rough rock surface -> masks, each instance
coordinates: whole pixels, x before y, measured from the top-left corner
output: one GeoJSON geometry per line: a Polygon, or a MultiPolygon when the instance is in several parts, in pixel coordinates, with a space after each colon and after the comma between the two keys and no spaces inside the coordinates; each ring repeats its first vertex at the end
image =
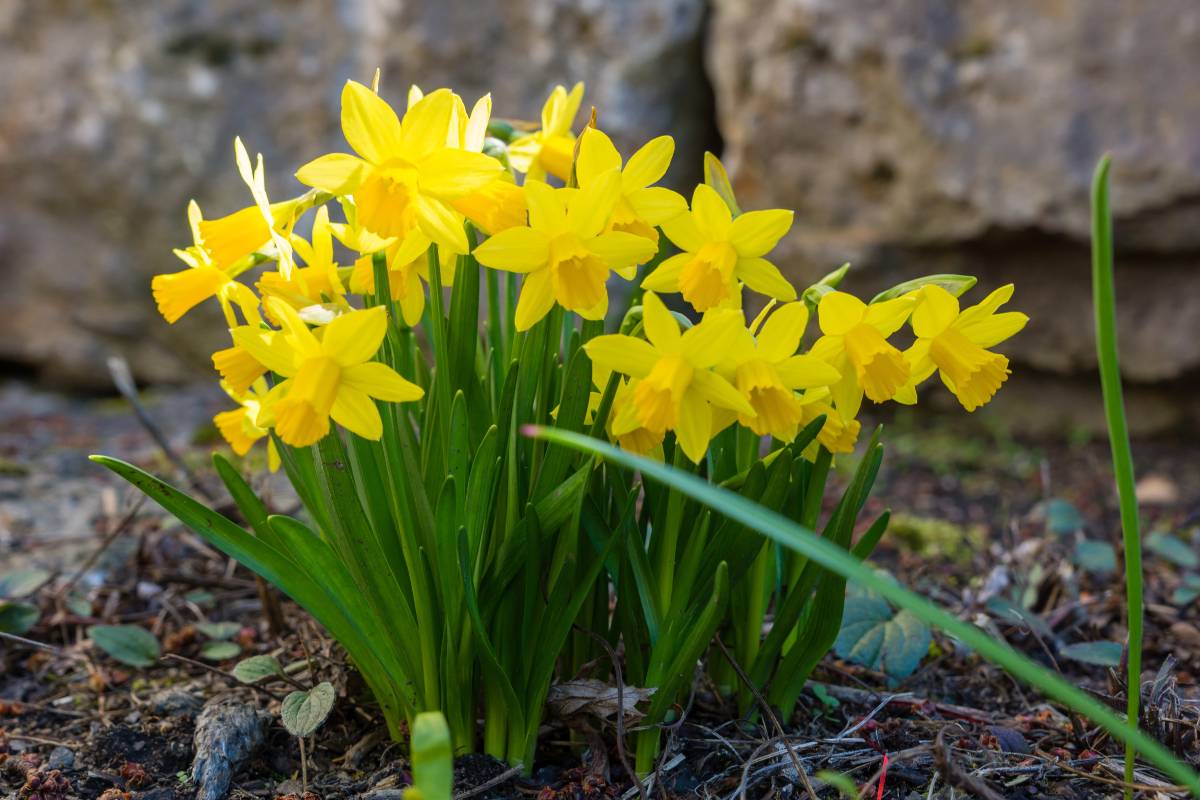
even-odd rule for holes
{"type": "Polygon", "coordinates": [[[214,315],[194,314],[169,328],[153,312],[147,276],[177,266],[168,249],[187,240],[183,206],[194,195],[211,216],[247,202],[231,161],[234,134],[265,154],[275,197],[297,188],[289,169],[315,154],[342,147],[337,121],[339,87],[346,78],[366,79],[382,64],[384,96],[401,103],[408,83],[452,85],[470,99],[492,90],[497,109],[533,119],[552,84],[584,79],[602,122],[626,149],[668,129],[678,137],[677,184],[693,179],[702,149],[723,149],[746,207],[795,207],[798,221],[779,261],[802,280],[850,259],[860,269],[857,286],[868,290],[923,271],[978,273],[986,287],[1014,279],[1034,322],[1009,348],[1026,367],[1077,375],[1095,366],[1090,332],[1087,191],[1091,168],[1104,150],[1114,152],[1122,343],[1128,377],[1147,383],[1200,375],[1200,124],[1200,7],[1191,0],[1046,0],[1042,2],[823,0],[515,0],[511,2],[360,0],[314,3],[165,0],[148,5],[53,0],[0,5],[0,176],[0,361],[36,371],[44,380],[77,386],[107,386],[103,356],[120,351],[142,379],[165,381],[208,375],[207,355],[222,330],[214,315]]]}
{"type": "Polygon", "coordinates": [[[0,3],[0,176],[0,277],[0,361],[32,369],[49,382],[78,386],[108,386],[103,357],[114,351],[124,354],[142,380],[177,380],[208,375],[207,355],[224,334],[215,314],[194,313],[170,329],[156,316],[148,286],[149,275],[182,267],[169,250],[188,241],[185,204],[193,196],[211,217],[230,212],[250,202],[233,166],[232,139],[240,133],[250,150],[264,152],[271,194],[281,197],[299,188],[289,172],[310,157],[344,147],[338,124],[338,94],[346,78],[368,80],[378,64],[384,67],[383,95],[402,104],[409,83],[451,85],[471,98],[491,89],[498,110],[534,119],[553,84],[584,79],[609,128],[627,147],[671,129],[679,132],[683,162],[698,166],[700,153],[713,143],[712,96],[703,74],[700,40],[705,11],[703,0],[479,3],[469,0],[428,3],[358,0],[317,3],[168,0],[134,4],[52,0],[44,3],[0,3]]]}
{"type": "Polygon", "coordinates": [[[1122,343],[1128,377],[1148,381],[1173,378],[1200,366],[1200,272],[1194,260],[1200,245],[1200,87],[1184,78],[1200,68],[1200,7],[1188,0],[1051,0],[1035,3],[845,0],[716,0],[707,65],[715,86],[726,157],[745,205],[796,208],[798,229],[787,241],[794,273],[808,278],[850,259],[876,287],[921,272],[948,271],[976,273],[987,286],[1017,280],[1019,301],[1034,321],[1011,348],[1024,363],[1066,373],[1095,366],[1090,316],[1087,192],[1092,168],[1105,150],[1115,154],[1113,210],[1118,219],[1122,343]]]}

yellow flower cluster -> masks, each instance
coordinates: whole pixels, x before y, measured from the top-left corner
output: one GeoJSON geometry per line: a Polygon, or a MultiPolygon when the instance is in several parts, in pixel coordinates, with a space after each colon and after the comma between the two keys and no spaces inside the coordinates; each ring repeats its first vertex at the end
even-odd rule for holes
{"type": "Polygon", "coordinates": [[[240,140],[235,143],[238,169],[255,203],[223,218],[205,221],[195,202],[189,208],[193,244],[176,252],[187,268],[153,278],[152,291],[162,315],[172,323],[206,299],[217,298],[228,323],[233,344],[212,356],[223,386],[239,406],[214,420],[235,451],[242,454],[271,430],[288,445],[304,446],[322,439],[333,421],[370,440],[383,434],[376,401],[401,402],[420,399],[424,390],[375,358],[390,324],[383,304],[361,310],[350,297],[376,293],[374,259],[382,253],[391,297],[408,327],[417,327],[425,311],[430,264],[436,264],[441,285],[452,285],[459,256],[472,254],[481,266],[522,276],[512,325],[527,331],[557,305],[587,320],[603,320],[608,313],[610,278],[633,281],[642,270],[642,317],[632,335],[601,335],[587,342],[597,397],[615,372],[621,375],[606,428],[613,439],[638,452],[653,452],[671,430],[688,458],[701,461],[713,436],[734,423],[787,442],[818,415],[826,418],[818,440],[832,452],[848,452],[858,436],[861,399],[915,403],[917,386],[936,372],[969,412],[988,402],[1009,374],[1007,358],[988,349],[1022,329],[1026,316],[996,311],[1013,294],[1011,285],[997,290],[976,306],[961,311],[956,297],[936,282],[871,305],[828,286],[805,300],[767,257],[792,226],[793,212],[779,209],[740,212],[728,183],[697,185],[690,200],[658,184],[673,160],[674,140],[660,135],[624,160],[608,136],[593,125],[572,133],[584,87],[556,87],[542,110],[541,127],[501,142],[489,137],[491,96],[480,98],[469,112],[460,96],[444,88],[425,94],[414,86],[402,117],[368,86],[349,81],[341,96],[341,124],[352,153],[328,153],[300,167],[295,176],[311,190],[295,198],[272,204],[267,195],[261,155],[253,165],[240,140]],[[745,288],[768,297],[767,308],[748,324],[742,309],[745,288]],[[701,317],[695,324],[669,310],[659,295],[674,292],[701,317]],[[888,340],[908,322],[915,342],[903,352],[888,340]],[[238,278],[263,262],[275,263],[251,287],[238,278]],[[800,352],[814,307],[821,336],[800,352]],[[295,232],[300,219],[314,208],[309,239],[295,232]],[[468,223],[488,237],[477,246],[468,238],[468,223]],[[354,257],[339,265],[334,242],[354,257]]]}

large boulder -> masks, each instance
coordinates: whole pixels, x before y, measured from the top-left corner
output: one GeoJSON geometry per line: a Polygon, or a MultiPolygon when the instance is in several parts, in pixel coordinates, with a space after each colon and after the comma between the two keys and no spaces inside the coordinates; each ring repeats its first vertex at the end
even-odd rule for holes
{"type": "Polygon", "coordinates": [[[576,3],[527,0],[493,4],[464,0],[403,4],[383,0],[325,3],[164,0],[152,3],[97,3],[84,0],[0,4],[0,176],[0,276],[0,361],[35,370],[43,380],[77,386],[106,386],[105,354],[125,354],[142,380],[170,381],[209,376],[207,356],[225,338],[218,315],[200,309],[171,328],[156,315],[149,291],[149,276],[182,267],[169,250],[189,241],[184,206],[194,196],[209,216],[225,214],[250,202],[233,166],[232,138],[240,133],[251,152],[263,151],[268,168],[268,189],[278,198],[300,190],[290,171],[320,153],[344,148],[338,125],[339,92],[347,77],[367,81],[377,66],[384,67],[383,95],[401,106],[409,84],[453,86],[470,98],[493,90],[498,112],[536,119],[545,96],[556,82],[588,81],[588,96],[620,143],[628,147],[667,130],[679,133],[680,181],[695,177],[701,153],[715,138],[711,91],[703,78],[701,36],[705,10],[703,0],[665,0],[576,3]]]}
{"type": "Polygon", "coordinates": [[[848,259],[860,268],[854,286],[878,287],[925,271],[979,274],[986,287],[1016,280],[1018,303],[1034,320],[1010,348],[1020,362],[1057,373],[1094,368],[1090,302],[1088,185],[1095,162],[1106,151],[1114,154],[1113,201],[1118,222],[1120,329],[1125,371],[1134,381],[1170,380],[1200,367],[1200,269],[1194,260],[1200,238],[1200,85],[1190,78],[1200,70],[1200,6],[1190,0],[1054,0],[1014,3],[937,0],[716,0],[707,65],[714,81],[725,156],[744,206],[795,208],[798,219],[781,258],[800,279],[814,277],[848,259]]]}

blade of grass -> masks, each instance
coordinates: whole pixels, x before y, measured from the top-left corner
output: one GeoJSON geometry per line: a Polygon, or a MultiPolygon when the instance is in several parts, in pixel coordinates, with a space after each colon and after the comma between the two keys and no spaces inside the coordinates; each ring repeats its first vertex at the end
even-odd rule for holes
{"type": "MultiPolygon", "coordinates": [[[[1093,296],[1098,360],[1104,406],[1110,441],[1123,535],[1128,626],[1127,669],[1127,722],[1132,729],[1139,723],[1143,626],[1143,605],[1141,544],[1133,462],[1123,397],[1117,347],[1112,231],[1108,184],[1112,157],[1105,155],[1096,167],[1092,187],[1092,242],[1093,296]]],[[[1124,776],[1126,784],[1134,782],[1134,745],[1126,740],[1124,776]]],[[[1125,797],[1132,797],[1131,790],[1125,789],[1125,797]]]]}
{"type": "Polygon", "coordinates": [[[972,624],[962,621],[923,597],[897,584],[878,580],[871,569],[858,561],[852,554],[781,515],[694,476],[653,461],[630,454],[606,443],[567,431],[532,427],[526,429],[527,434],[583,451],[641,473],[646,478],[661,482],[728,517],[739,521],[780,543],[805,555],[815,563],[864,585],[915,616],[955,637],[981,655],[1048,696],[1081,713],[1103,727],[1114,737],[1142,752],[1148,760],[1177,782],[1200,794],[1200,775],[1177,759],[1160,743],[1124,721],[1100,702],[972,624]]]}

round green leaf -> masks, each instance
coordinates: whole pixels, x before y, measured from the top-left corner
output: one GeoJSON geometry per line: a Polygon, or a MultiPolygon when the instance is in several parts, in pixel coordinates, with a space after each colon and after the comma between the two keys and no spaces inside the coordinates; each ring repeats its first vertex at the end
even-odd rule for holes
{"type": "Polygon", "coordinates": [[[286,696],[283,701],[281,711],[282,720],[285,727],[293,736],[304,737],[313,733],[322,725],[332,709],[335,697],[334,687],[329,682],[323,682],[307,691],[295,691],[286,696]]]}
{"type": "Polygon", "coordinates": [[[45,570],[34,568],[29,568],[7,573],[0,577],[0,598],[20,598],[31,594],[51,577],[50,573],[45,570]]]}
{"type": "Polygon", "coordinates": [[[94,644],[111,657],[127,665],[137,667],[148,667],[154,665],[161,653],[161,647],[155,636],[144,628],[134,625],[96,625],[88,628],[88,634],[94,644]]]}
{"type": "Polygon", "coordinates": [[[235,622],[223,622],[209,623],[197,623],[196,628],[208,638],[216,640],[222,640],[229,639],[236,635],[241,629],[241,625],[235,622]]]}
{"type": "Polygon", "coordinates": [[[241,647],[237,643],[229,641],[219,640],[205,642],[201,647],[200,654],[204,659],[212,661],[223,661],[235,657],[241,653],[241,647]]]}
{"type": "Polygon", "coordinates": [[[270,677],[282,677],[284,673],[281,665],[275,657],[268,655],[255,655],[241,661],[233,667],[232,674],[240,681],[244,683],[252,683],[270,677]]]}
{"type": "Polygon", "coordinates": [[[905,610],[896,612],[887,601],[877,595],[863,594],[852,594],[846,597],[842,628],[833,647],[837,655],[848,660],[883,672],[891,678],[900,679],[912,674],[928,651],[932,640],[929,626],[905,610]]]}
{"type": "Polygon", "coordinates": [[[21,635],[30,630],[36,623],[40,615],[39,607],[26,603],[7,601],[0,601],[0,632],[21,635]]]}
{"type": "Polygon", "coordinates": [[[1101,574],[1112,573],[1116,568],[1116,559],[1114,549],[1110,543],[1095,540],[1083,539],[1076,543],[1074,553],[1074,560],[1077,565],[1090,572],[1101,574]]]}

